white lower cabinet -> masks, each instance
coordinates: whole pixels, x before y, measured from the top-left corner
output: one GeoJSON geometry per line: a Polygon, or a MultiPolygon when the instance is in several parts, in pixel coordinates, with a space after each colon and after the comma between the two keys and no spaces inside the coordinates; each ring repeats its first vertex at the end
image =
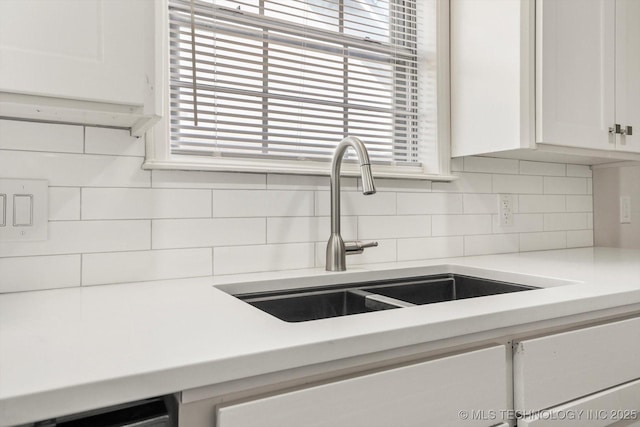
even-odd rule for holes
{"type": "Polygon", "coordinates": [[[504,345],[489,348],[369,374],[220,407],[217,412],[217,427],[340,427],[364,427],[485,426],[507,426],[501,418],[509,404],[507,396],[507,357],[504,345]]]}
{"type": "Polygon", "coordinates": [[[547,427],[552,426],[640,426],[640,318],[625,320],[517,342],[514,354],[514,407],[525,417],[517,422],[519,426],[547,427]]]}
{"type": "Polygon", "coordinates": [[[636,427],[640,426],[640,380],[638,380],[591,395],[538,413],[529,415],[518,421],[518,427],[598,427],[615,426],[636,427]]]}

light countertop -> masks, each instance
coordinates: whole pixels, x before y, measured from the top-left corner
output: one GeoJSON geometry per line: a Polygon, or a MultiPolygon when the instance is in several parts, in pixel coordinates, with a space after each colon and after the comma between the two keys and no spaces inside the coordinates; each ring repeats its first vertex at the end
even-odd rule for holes
{"type": "Polygon", "coordinates": [[[328,273],[317,269],[211,278],[185,279],[19,293],[0,295],[0,426],[12,425],[158,395],[433,341],[590,312],[640,304],[640,250],[587,248],[445,259],[417,262],[356,266],[343,273],[328,273]],[[453,272],[540,286],[544,289],[299,323],[286,323],[256,309],[221,290],[249,291],[268,288],[310,286],[321,282],[338,283],[439,272],[453,272]]]}

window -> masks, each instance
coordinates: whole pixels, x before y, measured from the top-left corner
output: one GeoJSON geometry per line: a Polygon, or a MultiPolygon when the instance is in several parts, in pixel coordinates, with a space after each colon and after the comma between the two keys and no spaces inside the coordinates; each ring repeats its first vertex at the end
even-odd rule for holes
{"type": "Polygon", "coordinates": [[[436,14],[437,0],[168,0],[168,114],[163,127],[152,136],[156,148],[146,163],[178,163],[183,167],[309,173],[326,172],[336,144],[346,136],[358,136],[365,142],[377,175],[418,176],[443,172],[439,158],[437,93],[436,14]]]}

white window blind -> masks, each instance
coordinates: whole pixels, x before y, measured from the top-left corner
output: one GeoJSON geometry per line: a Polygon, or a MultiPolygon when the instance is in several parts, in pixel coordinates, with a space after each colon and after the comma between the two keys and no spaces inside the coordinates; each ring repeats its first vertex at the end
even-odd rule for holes
{"type": "Polygon", "coordinates": [[[169,0],[170,82],[170,149],[172,154],[322,161],[329,160],[337,143],[347,135],[363,138],[373,162],[402,166],[420,166],[422,154],[421,136],[419,132],[419,99],[418,52],[416,0],[169,0]]]}

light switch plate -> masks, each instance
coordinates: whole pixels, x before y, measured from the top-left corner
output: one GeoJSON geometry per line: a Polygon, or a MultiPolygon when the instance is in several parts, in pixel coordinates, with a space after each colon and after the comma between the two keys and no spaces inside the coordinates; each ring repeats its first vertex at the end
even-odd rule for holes
{"type": "Polygon", "coordinates": [[[628,196],[621,196],[620,199],[620,224],[627,224],[631,223],[631,198],[628,196]]]}
{"type": "Polygon", "coordinates": [[[0,207],[4,214],[0,221],[0,241],[38,241],[47,240],[48,234],[48,181],[35,179],[0,179],[0,195],[4,196],[0,202],[5,202],[0,207]]]}

